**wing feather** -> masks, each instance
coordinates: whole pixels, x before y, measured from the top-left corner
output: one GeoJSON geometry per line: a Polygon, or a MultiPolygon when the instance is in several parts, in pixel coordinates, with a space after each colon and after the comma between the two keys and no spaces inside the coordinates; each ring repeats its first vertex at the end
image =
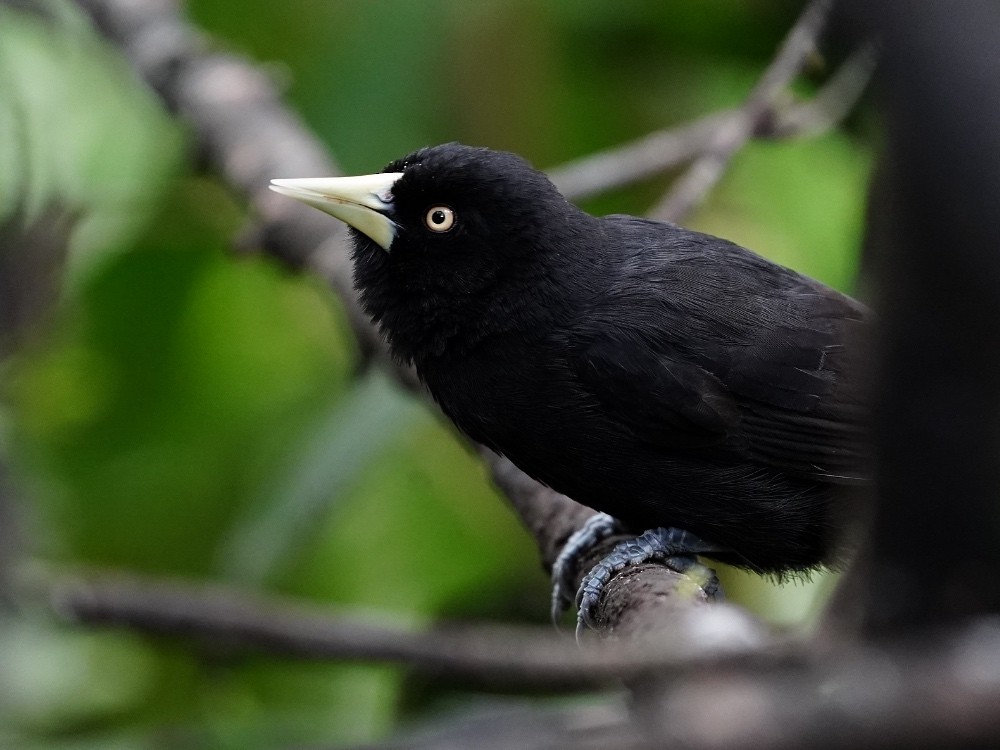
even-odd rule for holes
{"type": "Polygon", "coordinates": [[[572,365],[577,377],[611,415],[641,439],[671,449],[737,451],[754,462],[801,477],[834,483],[858,482],[867,476],[866,412],[859,383],[859,334],[866,328],[867,309],[850,298],[721,239],[655,223],[631,220],[630,230],[637,235],[627,250],[620,276],[569,332],[572,365]]]}

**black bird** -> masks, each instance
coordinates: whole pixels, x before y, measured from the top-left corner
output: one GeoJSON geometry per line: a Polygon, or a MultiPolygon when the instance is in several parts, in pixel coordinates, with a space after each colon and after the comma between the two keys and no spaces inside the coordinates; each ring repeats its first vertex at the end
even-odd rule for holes
{"type": "Polygon", "coordinates": [[[378,324],[397,360],[412,364],[444,412],[467,436],[505,455],[530,476],[584,504],[606,513],[634,532],[663,526],[668,556],[701,554],[760,572],[781,575],[835,562],[843,514],[838,487],[865,481],[865,409],[858,385],[856,336],[865,326],[868,311],[853,299],[730,242],[671,224],[623,215],[592,217],[566,200],[546,177],[517,155],[451,143],[416,151],[370,176],[272,181],[273,188],[329,213],[352,226],[354,277],[364,310],[378,324]]]}

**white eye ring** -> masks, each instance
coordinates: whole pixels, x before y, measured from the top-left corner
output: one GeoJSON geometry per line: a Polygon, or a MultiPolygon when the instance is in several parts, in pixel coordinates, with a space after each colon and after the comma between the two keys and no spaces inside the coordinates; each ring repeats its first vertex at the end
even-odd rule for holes
{"type": "Polygon", "coordinates": [[[456,218],[454,210],[447,206],[441,205],[431,207],[426,213],[424,219],[426,227],[431,231],[437,233],[443,233],[452,229],[455,223],[456,218]]]}

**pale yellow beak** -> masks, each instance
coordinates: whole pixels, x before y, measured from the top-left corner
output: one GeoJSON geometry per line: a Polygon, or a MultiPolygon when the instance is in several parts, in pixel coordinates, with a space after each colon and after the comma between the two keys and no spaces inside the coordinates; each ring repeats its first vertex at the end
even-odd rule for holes
{"type": "Polygon", "coordinates": [[[365,234],[385,250],[389,251],[396,234],[397,226],[390,216],[393,208],[392,187],[403,174],[395,172],[359,176],[328,178],[278,179],[271,180],[270,189],[298,200],[333,216],[365,234]]]}

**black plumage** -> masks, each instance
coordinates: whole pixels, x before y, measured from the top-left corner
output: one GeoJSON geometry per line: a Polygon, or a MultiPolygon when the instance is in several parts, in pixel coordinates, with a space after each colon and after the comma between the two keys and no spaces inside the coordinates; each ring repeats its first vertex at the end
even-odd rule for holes
{"type": "Polygon", "coordinates": [[[370,205],[391,227],[389,246],[354,230],[355,281],[364,309],[379,324],[396,358],[412,364],[442,409],[466,435],[507,456],[527,474],[582,503],[612,515],[637,531],[658,526],[682,528],[731,551],[718,557],[755,570],[780,573],[831,562],[839,519],[839,487],[865,480],[864,410],[858,382],[855,340],[868,314],[863,306],[848,297],[725,240],[664,223],[622,215],[594,218],[565,200],[547,178],[516,155],[454,144],[426,148],[388,166],[392,187],[370,205]]]}

